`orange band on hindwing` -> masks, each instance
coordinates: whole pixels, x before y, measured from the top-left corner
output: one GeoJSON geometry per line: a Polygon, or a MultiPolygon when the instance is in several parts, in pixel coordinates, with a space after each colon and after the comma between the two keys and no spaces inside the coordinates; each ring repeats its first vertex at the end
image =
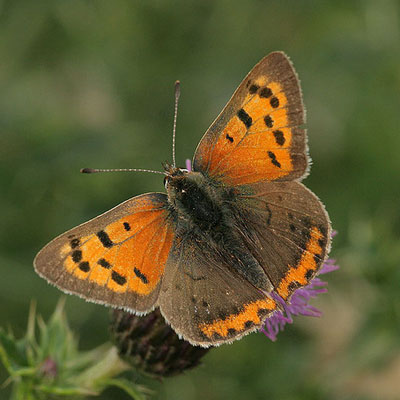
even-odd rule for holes
{"type": "Polygon", "coordinates": [[[241,332],[249,329],[253,325],[260,325],[267,314],[277,308],[277,306],[274,300],[267,298],[269,299],[258,300],[252,303],[244,305],[244,309],[239,313],[227,316],[224,320],[218,320],[211,323],[203,323],[199,325],[199,328],[205,336],[211,339],[215,333],[222,338],[226,338],[235,332],[241,332]]]}
{"type": "Polygon", "coordinates": [[[321,257],[324,250],[319,240],[324,240],[325,238],[321,230],[314,226],[311,229],[310,234],[310,238],[308,241],[298,264],[294,267],[290,266],[285,276],[280,283],[276,291],[285,301],[289,296],[297,287],[306,285],[315,274],[319,265],[315,257],[321,257]]]}

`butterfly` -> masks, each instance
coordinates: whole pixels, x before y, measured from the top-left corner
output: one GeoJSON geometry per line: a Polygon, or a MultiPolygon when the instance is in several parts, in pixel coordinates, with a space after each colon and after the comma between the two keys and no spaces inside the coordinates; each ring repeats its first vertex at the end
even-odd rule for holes
{"type": "Polygon", "coordinates": [[[266,318],[280,307],[272,294],[277,294],[287,303],[295,290],[308,284],[317,273],[326,258],[330,248],[331,227],[328,215],[319,199],[300,182],[308,173],[309,165],[304,107],[298,77],[288,57],[283,52],[273,52],[261,60],[244,79],[226,106],[204,135],[196,149],[191,170],[164,163],[166,193],[147,193],[130,199],[99,216],[62,234],[45,246],[37,255],[34,262],[36,272],[64,292],[76,294],[90,301],[124,309],[137,314],[146,314],[158,306],[165,319],[179,336],[193,345],[207,347],[231,342],[260,328],[266,318]]]}

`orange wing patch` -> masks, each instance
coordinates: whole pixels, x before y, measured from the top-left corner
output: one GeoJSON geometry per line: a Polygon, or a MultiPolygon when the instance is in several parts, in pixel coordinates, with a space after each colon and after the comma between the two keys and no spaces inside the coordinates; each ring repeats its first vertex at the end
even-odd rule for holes
{"type": "Polygon", "coordinates": [[[228,122],[215,144],[206,161],[209,165],[208,172],[211,176],[222,176],[225,181],[232,185],[240,185],[253,183],[264,179],[273,180],[281,178],[293,171],[293,167],[290,152],[292,141],[292,130],[288,126],[289,122],[288,113],[288,100],[280,84],[276,82],[269,82],[268,85],[260,86],[266,81],[266,77],[261,77],[248,87],[249,92],[238,112],[228,122]]]}
{"type": "Polygon", "coordinates": [[[100,286],[104,286],[113,291],[119,293],[131,291],[141,295],[146,295],[152,292],[161,278],[173,240],[173,233],[166,219],[166,212],[162,209],[148,210],[147,205],[143,203],[143,209],[135,207],[132,214],[124,217],[92,235],[76,238],[62,247],[60,251],[61,255],[70,254],[65,258],[64,267],[77,278],[93,282],[100,286]]]}
{"type": "Polygon", "coordinates": [[[276,290],[279,295],[285,300],[287,300],[290,294],[299,286],[305,286],[314,275],[318,266],[318,264],[315,258],[321,255],[324,250],[319,241],[325,238],[322,232],[315,226],[311,228],[309,240],[298,264],[292,268],[290,265],[288,271],[276,290]]]}
{"type": "Polygon", "coordinates": [[[264,313],[266,314],[276,309],[277,305],[275,301],[269,298],[266,299],[258,300],[252,303],[246,304],[242,312],[228,316],[226,319],[217,321],[210,323],[203,323],[199,325],[199,329],[210,339],[216,334],[223,338],[227,338],[232,331],[241,332],[248,329],[247,325],[257,325],[261,324],[263,320],[260,314],[264,313]]]}
{"type": "Polygon", "coordinates": [[[257,64],[244,80],[220,115],[214,122],[204,136],[196,151],[193,164],[195,171],[203,172],[218,180],[233,186],[251,184],[261,181],[290,180],[303,176],[307,169],[308,161],[306,150],[305,130],[300,127],[305,121],[299,81],[290,62],[283,53],[272,53],[257,64]]]}

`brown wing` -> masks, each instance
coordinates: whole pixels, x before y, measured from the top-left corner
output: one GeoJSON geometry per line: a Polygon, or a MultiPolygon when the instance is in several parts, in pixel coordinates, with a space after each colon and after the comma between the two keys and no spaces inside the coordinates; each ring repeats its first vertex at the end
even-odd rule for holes
{"type": "Polygon", "coordinates": [[[159,193],[150,193],[133,198],[105,213],[59,236],[42,249],[36,257],[34,263],[37,273],[65,292],[76,294],[88,300],[129,309],[138,312],[146,312],[153,308],[158,296],[161,280],[173,240],[173,231],[169,221],[169,214],[166,195],[159,193]]]}
{"type": "Polygon", "coordinates": [[[246,246],[263,268],[273,285],[277,293],[285,300],[289,299],[294,290],[309,283],[322,265],[330,249],[331,228],[329,218],[322,204],[314,194],[299,182],[265,182],[238,188],[241,193],[236,202],[232,205],[235,210],[236,226],[246,246]]]}
{"type": "Polygon", "coordinates": [[[308,164],[306,145],[306,132],[301,126],[306,121],[298,78],[292,64],[284,53],[276,52],[270,54],[258,63],[242,82],[222,112],[204,135],[196,151],[193,162],[193,170],[205,173],[230,185],[242,185],[261,181],[290,180],[304,177],[308,164]]]}
{"type": "Polygon", "coordinates": [[[266,316],[270,314],[277,306],[275,302],[254,286],[230,265],[231,256],[222,248],[216,249],[211,243],[196,237],[189,233],[180,240],[176,241],[167,264],[166,272],[162,285],[159,301],[161,313],[177,333],[192,344],[205,347],[217,345],[235,340],[259,328],[266,316]]]}

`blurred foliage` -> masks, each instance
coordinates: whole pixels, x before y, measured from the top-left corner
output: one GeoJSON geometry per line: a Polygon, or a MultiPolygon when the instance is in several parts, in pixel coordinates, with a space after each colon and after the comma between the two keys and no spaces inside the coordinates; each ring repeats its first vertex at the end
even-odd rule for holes
{"type": "MultiPolygon", "coordinates": [[[[160,399],[278,398],[283,399],[399,399],[400,364],[400,227],[399,91],[400,87],[400,3],[395,0],[314,1],[164,0],[145,1],[107,0],[0,0],[0,167],[2,220],[0,226],[0,325],[10,324],[18,337],[24,333],[26,310],[31,299],[37,299],[41,314],[50,315],[60,293],[34,274],[31,262],[36,252],[54,236],[141,192],[164,190],[160,177],[144,174],[104,174],[84,176],[78,173],[81,167],[136,167],[160,169],[160,162],[170,158],[174,80],[181,79],[182,89],[177,138],[177,163],[192,155],[198,141],[250,68],[269,51],[284,50],[292,59],[301,79],[308,113],[309,144],[314,167],[306,183],[325,203],[338,234],[331,252],[342,268],[330,277],[330,291],[315,303],[325,314],[317,320],[306,319],[286,329],[275,344],[254,333],[237,343],[212,350],[201,367],[182,376],[150,384],[160,399]]],[[[72,326],[79,332],[82,345],[88,349],[107,340],[108,310],[69,296],[66,308],[72,326]]],[[[103,399],[127,399],[112,389],[103,399]]],[[[0,379],[5,380],[5,370],[1,370],[0,379]]]]}
{"type": "Polygon", "coordinates": [[[136,400],[145,400],[145,395],[140,387],[120,376],[125,371],[132,368],[119,357],[117,348],[108,343],[86,352],[79,352],[77,339],[69,327],[64,310],[65,297],[58,303],[54,312],[46,324],[41,317],[36,315],[36,307],[34,303],[31,304],[26,334],[21,339],[17,339],[12,332],[6,332],[0,326],[0,361],[7,370],[9,377],[3,386],[11,385],[11,393],[10,400],[38,400],[57,399],[82,400],[92,396],[97,396],[109,387],[119,387],[136,400]]]}

